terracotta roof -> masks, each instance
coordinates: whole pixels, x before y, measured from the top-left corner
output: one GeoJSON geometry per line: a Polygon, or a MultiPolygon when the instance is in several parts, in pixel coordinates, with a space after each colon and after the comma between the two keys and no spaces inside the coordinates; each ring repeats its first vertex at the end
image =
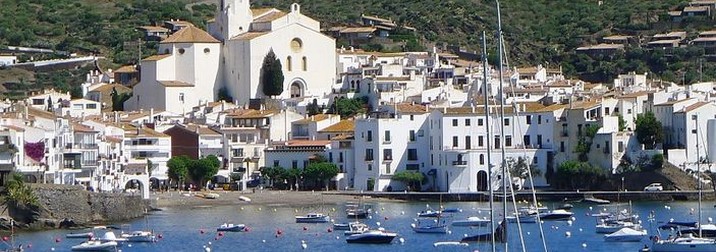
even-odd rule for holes
{"type": "Polygon", "coordinates": [[[260,23],[263,22],[270,22],[278,19],[287,15],[287,13],[280,11],[273,11],[273,12],[266,14],[254,19],[254,22],[260,23]]]}
{"type": "Polygon", "coordinates": [[[139,134],[137,134],[137,128],[135,127],[125,127],[125,136],[130,137],[169,137],[169,136],[163,133],[154,130],[149,128],[143,127],[139,130],[139,134]]]}
{"type": "Polygon", "coordinates": [[[286,146],[322,146],[329,145],[331,141],[327,140],[288,140],[290,141],[286,142],[286,146]]]}
{"type": "Polygon", "coordinates": [[[120,143],[124,140],[122,139],[117,137],[109,136],[104,136],[105,140],[109,142],[118,143],[120,143]]]}
{"type": "Polygon", "coordinates": [[[517,103],[517,106],[520,108],[524,107],[524,111],[521,112],[538,112],[543,109],[547,107],[546,106],[538,102],[520,102],[522,103],[517,103]]]}
{"type": "Polygon", "coordinates": [[[337,123],[327,127],[319,131],[320,132],[322,133],[327,132],[353,132],[355,128],[355,122],[352,120],[341,120],[341,121],[337,123]]]}
{"type": "Polygon", "coordinates": [[[57,116],[50,112],[49,112],[31,107],[27,107],[28,109],[28,114],[33,116],[40,117],[48,119],[54,120],[58,117],[57,116]]]}
{"type": "Polygon", "coordinates": [[[90,92],[99,92],[101,93],[110,92],[114,89],[119,93],[125,93],[130,92],[133,90],[132,89],[123,85],[119,84],[106,84],[101,86],[94,89],[87,91],[90,92]]]}
{"type": "Polygon", "coordinates": [[[400,103],[396,105],[397,111],[403,113],[418,113],[422,114],[423,113],[427,113],[428,111],[425,105],[408,103],[400,103]]]}
{"type": "Polygon", "coordinates": [[[263,35],[268,34],[268,32],[246,32],[233,37],[229,40],[250,40],[259,37],[263,35]]]}
{"type": "Polygon", "coordinates": [[[325,114],[319,114],[312,116],[293,122],[296,123],[301,123],[316,122],[324,120],[329,119],[331,115],[325,114]]]}
{"type": "Polygon", "coordinates": [[[243,109],[241,110],[235,110],[227,114],[228,117],[235,118],[244,119],[263,118],[271,116],[278,112],[279,111],[273,110],[264,110],[258,111],[260,110],[247,109],[243,109]]]}
{"type": "Polygon", "coordinates": [[[135,65],[125,65],[115,70],[114,73],[131,73],[138,72],[138,71],[135,65]]]}
{"type": "Polygon", "coordinates": [[[371,33],[375,31],[377,29],[374,27],[349,27],[340,30],[340,33],[371,33]]]}
{"type": "Polygon", "coordinates": [[[168,81],[164,80],[166,81],[157,81],[159,84],[165,87],[194,87],[194,84],[178,81],[168,81]]]}
{"type": "Polygon", "coordinates": [[[172,55],[170,54],[160,54],[158,55],[153,55],[143,59],[142,61],[156,61],[164,59],[172,55]]]}
{"type": "Polygon", "coordinates": [[[339,135],[332,137],[331,136],[331,140],[352,140],[354,139],[354,135],[352,134],[339,134],[339,135]]]}
{"type": "Polygon", "coordinates": [[[157,26],[139,26],[138,29],[141,29],[147,31],[154,31],[163,32],[167,32],[170,30],[168,29],[163,27],[157,26]]]}
{"type": "Polygon", "coordinates": [[[536,74],[537,72],[537,67],[525,67],[523,68],[518,68],[517,71],[521,74],[536,74]]]}
{"type": "Polygon", "coordinates": [[[252,13],[252,16],[255,17],[259,16],[268,12],[274,10],[274,8],[253,8],[251,9],[252,13]]]}
{"type": "Polygon", "coordinates": [[[568,106],[564,104],[552,104],[536,111],[537,112],[553,112],[557,110],[566,108],[568,106]]]}
{"type": "Polygon", "coordinates": [[[195,132],[198,130],[199,135],[220,135],[222,134],[206,126],[193,124],[189,124],[184,127],[185,129],[190,131],[195,132]]]}
{"type": "Polygon", "coordinates": [[[88,126],[80,124],[80,123],[73,122],[72,124],[72,128],[74,132],[91,133],[96,133],[99,132],[95,130],[88,126]]]}
{"type": "Polygon", "coordinates": [[[708,102],[696,102],[696,103],[686,107],[681,111],[680,112],[684,113],[689,112],[696,109],[708,104],[711,104],[708,102]]]}
{"type": "Polygon", "coordinates": [[[574,102],[573,101],[571,105],[568,105],[569,108],[574,109],[590,109],[601,105],[601,102],[594,100],[596,101],[588,101],[574,102]]]}
{"type": "MultiPolygon", "coordinates": [[[[462,107],[442,108],[438,108],[432,109],[439,111],[445,115],[463,115],[480,114],[484,114],[484,106],[479,106],[477,107],[462,107]]],[[[512,107],[505,107],[505,114],[512,114],[514,111],[512,107]]],[[[490,112],[493,114],[499,112],[499,107],[491,107],[490,112]]]]}
{"type": "Polygon", "coordinates": [[[193,26],[187,26],[163,40],[159,43],[221,43],[205,31],[193,26]]]}
{"type": "Polygon", "coordinates": [[[638,97],[647,95],[653,93],[652,91],[638,91],[640,92],[636,92],[623,95],[619,98],[636,98],[638,97]]]}

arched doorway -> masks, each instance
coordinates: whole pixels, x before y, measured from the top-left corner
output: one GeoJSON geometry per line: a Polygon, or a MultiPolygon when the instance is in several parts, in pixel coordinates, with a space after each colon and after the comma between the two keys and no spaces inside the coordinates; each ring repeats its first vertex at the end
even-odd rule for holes
{"type": "Polygon", "coordinates": [[[128,181],[127,181],[125,185],[124,190],[126,193],[130,193],[133,195],[142,195],[145,185],[143,185],[142,181],[138,180],[139,179],[132,179],[128,181]]]}
{"type": "Polygon", "coordinates": [[[488,189],[488,182],[487,173],[484,171],[479,171],[477,174],[477,190],[480,191],[487,191],[488,189]]]}
{"type": "Polygon", "coordinates": [[[303,85],[299,81],[295,81],[291,84],[290,89],[290,96],[291,98],[302,97],[303,95],[303,85]]]}

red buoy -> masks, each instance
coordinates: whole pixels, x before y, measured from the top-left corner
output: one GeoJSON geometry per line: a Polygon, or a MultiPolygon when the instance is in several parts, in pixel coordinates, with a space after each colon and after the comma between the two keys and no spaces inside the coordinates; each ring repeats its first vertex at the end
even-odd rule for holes
{"type": "Polygon", "coordinates": [[[327,229],[327,233],[328,231],[329,233],[333,231],[330,227],[327,229]]]}
{"type": "Polygon", "coordinates": [[[204,234],[206,232],[202,229],[199,230],[200,234],[204,234]]]}
{"type": "Polygon", "coordinates": [[[162,240],[163,236],[162,234],[158,234],[157,236],[160,240],[161,238],[162,240]]]}
{"type": "Polygon", "coordinates": [[[304,231],[308,230],[308,229],[305,225],[303,228],[304,231]]]}
{"type": "Polygon", "coordinates": [[[61,239],[60,238],[56,238],[55,241],[57,243],[61,242],[61,239]]]}

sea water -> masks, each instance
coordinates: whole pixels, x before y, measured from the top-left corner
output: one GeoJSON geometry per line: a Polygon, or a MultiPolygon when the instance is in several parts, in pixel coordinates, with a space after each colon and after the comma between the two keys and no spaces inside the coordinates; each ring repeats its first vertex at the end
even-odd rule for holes
{"type": "MultiPolygon", "coordinates": [[[[260,205],[244,204],[232,206],[199,207],[189,208],[169,208],[126,223],[117,223],[113,225],[128,230],[153,230],[162,237],[157,243],[134,243],[122,245],[120,251],[205,251],[205,246],[210,246],[212,251],[476,251],[491,251],[490,245],[473,243],[466,247],[458,246],[432,246],[437,241],[459,241],[463,236],[489,232],[489,227],[472,228],[450,226],[449,234],[417,234],[410,228],[419,212],[429,207],[438,209],[438,202],[412,202],[408,203],[380,202],[371,204],[374,211],[370,218],[361,220],[374,228],[381,227],[399,234],[392,244],[381,245],[347,244],[342,230],[332,230],[332,223],[308,224],[295,222],[295,215],[322,210],[337,222],[347,222],[343,205],[318,205],[307,207],[296,207],[285,205],[260,205]],[[247,232],[217,234],[216,227],[224,223],[245,224],[248,228],[247,232]],[[304,242],[307,248],[301,247],[304,242]]],[[[574,221],[546,221],[542,226],[549,251],[637,251],[650,241],[646,239],[636,243],[605,243],[602,234],[595,233],[596,219],[587,215],[601,211],[613,211],[616,207],[574,203],[574,221]]],[[[632,208],[634,213],[638,214],[644,228],[648,229],[649,235],[654,234],[657,226],[672,219],[678,221],[698,221],[697,202],[636,202],[631,205],[621,204],[621,209],[632,208]],[[655,218],[649,218],[651,212],[655,218]]],[[[22,244],[27,251],[70,251],[71,246],[81,243],[83,239],[66,239],[67,230],[53,230],[38,232],[23,232],[16,234],[15,245],[22,244]]],[[[453,214],[452,220],[464,219],[470,216],[490,216],[485,202],[450,202],[442,204],[447,208],[462,208],[462,212],[453,214]]],[[[521,227],[527,251],[543,251],[538,223],[523,223],[521,227]]],[[[522,251],[517,224],[511,222],[508,226],[509,251],[522,251]]],[[[713,202],[704,202],[703,215],[704,222],[716,216],[713,202]]],[[[548,208],[558,207],[562,203],[544,203],[548,208]]],[[[499,217],[503,210],[497,209],[495,215],[499,217]]],[[[504,251],[504,245],[500,244],[497,251],[504,251]]],[[[96,234],[101,236],[105,231],[100,230],[96,234]]]]}

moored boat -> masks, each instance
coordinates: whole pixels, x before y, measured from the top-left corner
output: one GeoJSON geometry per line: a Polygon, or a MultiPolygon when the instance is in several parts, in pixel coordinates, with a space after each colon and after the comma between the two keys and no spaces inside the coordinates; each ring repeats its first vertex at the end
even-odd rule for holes
{"type": "Polygon", "coordinates": [[[397,237],[397,233],[388,232],[380,230],[372,230],[357,234],[351,235],[346,237],[346,242],[349,243],[377,244],[388,244],[392,242],[395,237],[397,237]]]}
{"type": "Polygon", "coordinates": [[[103,236],[98,239],[103,242],[108,242],[113,241],[119,243],[126,242],[129,240],[127,239],[122,237],[118,237],[111,231],[107,231],[103,236]]]}
{"type": "Polygon", "coordinates": [[[295,216],[296,223],[325,223],[330,221],[330,217],[326,215],[319,213],[310,213],[303,216],[295,216]]]}
{"type": "Polygon", "coordinates": [[[97,240],[90,240],[82,243],[78,245],[72,246],[71,249],[73,251],[115,251],[118,244],[116,243],[118,242],[110,241],[105,242],[97,240]]]}
{"type": "Polygon", "coordinates": [[[635,228],[637,225],[631,222],[627,221],[612,221],[608,222],[603,222],[597,225],[596,226],[596,233],[610,234],[620,230],[624,228],[635,228]]]}
{"type": "Polygon", "coordinates": [[[618,231],[608,234],[604,235],[604,240],[607,242],[639,242],[647,236],[647,230],[637,230],[627,227],[626,227],[618,230],[618,231]]]}
{"type": "Polygon", "coordinates": [[[119,237],[126,238],[128,242],[156,242],[157,240],[156,236],[153,232],[149,231],[131,231],[133,232],[126,233],[122,233],[119,237]]]}
{"type": "Polygon", "coordinates": [[[245,225],[243,224],[236,224],[236,225],[232,223],[229,224],[225,223],[216,228],[218,232],[239,232],[244,230],[245,229],[245,225]]]}
{"type": "Polygon", "coordinates": [[[453,221],[452,224],[454,226],[487,226],[491,222],[490,220],[486,218],[474,217],[469,217],[466,219],[453,221]]]}
{"type": "Polygon", "coordinates": [[[72,233],[66,234],[65,238],[72,238],[85,239],[94,237],[94,233],[92,232],[83,232],[81,233],[72,233]]]}
{"type": "Polygon", "coordinates": [[[563,209],[556,209],[551,211],[543,213],[540,213],[539,218],[546,221],[549,220],[568,220],[575,214],[573,213],[563,209]]]}
{"type": "Polygon", "coordinates": [[[353,223],[349,224],[349,230],[345,231],[344,234],[345,235],[349,235],[360,234],[366,232],[370,230],[368,225],[361,223],[355,222],[357,223],[353,223]]]}

